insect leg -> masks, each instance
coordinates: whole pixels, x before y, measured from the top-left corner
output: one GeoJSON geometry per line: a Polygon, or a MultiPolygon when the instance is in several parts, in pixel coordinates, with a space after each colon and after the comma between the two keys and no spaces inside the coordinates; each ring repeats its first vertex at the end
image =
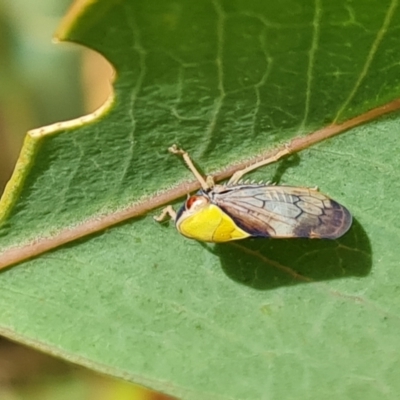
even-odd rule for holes
{"type": "Polygon", "coordinates": [[[153,217],[155,221],[160,222],[161,222],[166,219],[167,216],[169,216],[174,222],[176,218],[176,213],[172,206],[170,205],[164,208],[159,216],[155,216],[153,217]]]}
{"type": "Polygon", "coordinates": [[[260,167],[276,162],[283,157],[289,155],[291,152],[289,148],[289,146],[288,146],[278,152],[273,156],[266,159],[262,160],[247,167],[234,173],[230,179],[228,183],[228,185],[232,185],[237,184],[240,179],[247,173],[260,167]]]}
{"type": "Polygon", "coordinates": [[[174,154],[181,155],[183,158],[188,167],[199,182],[202,188],[202,189],[207,190],[214,186],[214,183],[212,177],[207,177],[207,180],[205,180],[196,168],[193,163],[188,153],[182,149],[178,148],[175,144],[168,149],[172,154],[174,154]]]}

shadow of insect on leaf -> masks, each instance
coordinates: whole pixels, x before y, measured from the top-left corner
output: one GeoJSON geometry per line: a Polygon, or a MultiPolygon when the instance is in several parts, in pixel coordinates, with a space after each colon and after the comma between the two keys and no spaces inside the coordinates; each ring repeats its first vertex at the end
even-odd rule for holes
{"type": "Polygon", "coordinates": [[[289,168],[296,166],[300,164],[300,158],[298,154],[296,153],[297,154],[293,154],[290,156],[285,158],[279,163],[274,175],[271,180],[274,184],[279,184],[281,181],[282,177],[289,168]]]}
{"type": "Polygon", "coordinates": [[[358,222],[354,219],[352,229],[345,235],[337,240],[287,239],[252,239],[224,244],[216,244],[213,249],[213,253],[219,256],[223,270],[233,280],[256,289],[263,290],[273,289],[284,286],[343,278],[354,276],[365,276],[370,272],[372,263],[372,252],[369,240],[364,230],[358,222]]]}

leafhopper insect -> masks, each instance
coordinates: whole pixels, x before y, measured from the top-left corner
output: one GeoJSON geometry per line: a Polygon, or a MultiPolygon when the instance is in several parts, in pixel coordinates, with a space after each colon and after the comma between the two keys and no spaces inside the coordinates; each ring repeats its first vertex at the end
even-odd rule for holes
{"type": "Polygon", "coordinates": [[[285,186],[277,186],[266,183],[244,183],[239,180],[246,173],[259,167],[276,161],[289,152],[284,150],[273,157],[252,165],[234,174],[226,184],[215,184],[212,177],[203,178],[192,162],[187,152],[174,146],[168,149],[172,153],[181,155],[191,171],[201,185],[201,189],[195,194],[188,197],[185,203],[176,213],[171,206],[166,207],[159,216],[154,218],[158,221],[162,221],[169,215],[174,221],[177,229],[183,236],[201,241],[218,243],[255,237],[272,238],[294,238],[335,239],[345,234],[349,229],[352,223],[352,217],[350,213],[345,207],[313,188],[285,186]]]}

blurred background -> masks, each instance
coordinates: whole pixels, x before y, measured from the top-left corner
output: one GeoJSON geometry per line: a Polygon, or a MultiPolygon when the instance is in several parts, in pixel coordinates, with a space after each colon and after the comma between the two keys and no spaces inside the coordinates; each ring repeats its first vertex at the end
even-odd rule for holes
{"type": "MultiPolygon", "coordinates": [[[[98,54],[82,47],[67,43],[54,44],[51,39],[61,19],[71,4],[73,0],[0,0],[0,195],[11,175],[24,139],[26,132],[31,129],[61,121],[79,117],[95,110],[103,103],[110,93],[113,71],[109,64],[98,54]]],[[[41,353],[0,337],[0,400],[93,400],[165,400],[171,398],[122,381],[112,379],[41,353]]]]}

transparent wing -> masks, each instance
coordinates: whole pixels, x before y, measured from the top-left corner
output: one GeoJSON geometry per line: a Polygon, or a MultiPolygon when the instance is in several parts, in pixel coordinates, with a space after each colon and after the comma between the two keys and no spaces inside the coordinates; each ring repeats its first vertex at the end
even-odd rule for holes
{"type": "Polygon", "coordinates": [[[218,185],[208,194],[213,202],[234,219],[238,226],[253,236],[258,237],[292,238],[299,237],[336,239],[347,232],[352,222],[352,216],[346,208],[314,189],[285,186],[257,185],[244,185],[226,186],[218,185]]]}

